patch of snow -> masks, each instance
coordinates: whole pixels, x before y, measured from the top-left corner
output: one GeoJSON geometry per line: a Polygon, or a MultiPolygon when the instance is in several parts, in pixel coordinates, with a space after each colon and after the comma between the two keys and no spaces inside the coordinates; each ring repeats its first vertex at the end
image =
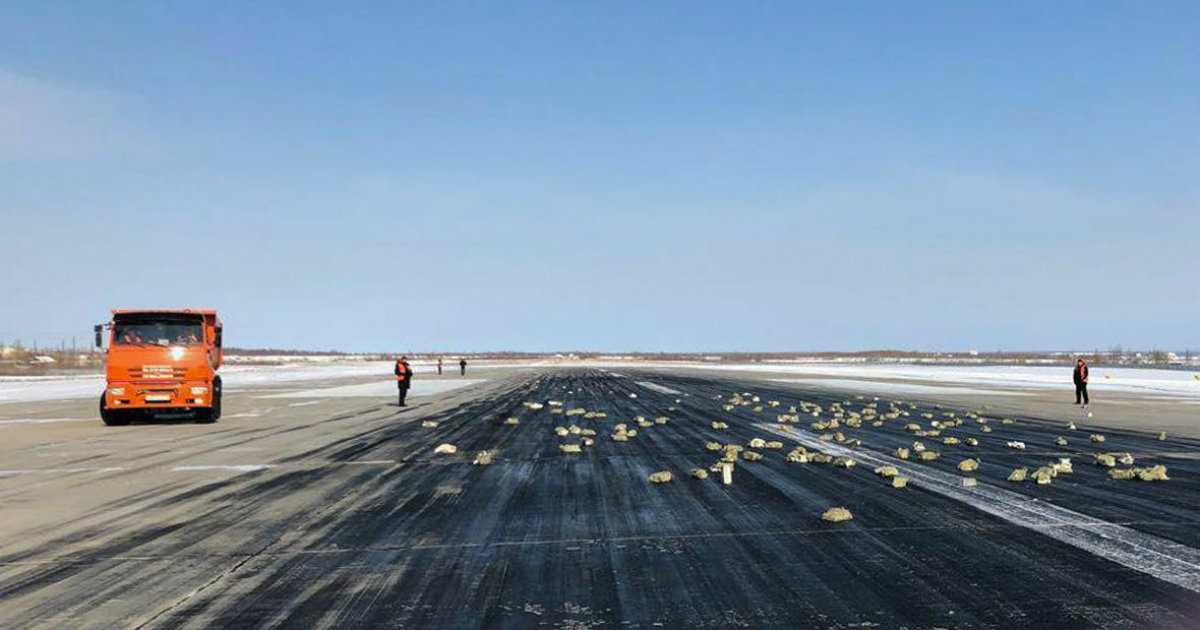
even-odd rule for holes
{"type": "Polygon", "coordinates": [[[774,382],[791,383],[862,392],[921,394],[985,394],[1023,396],[1028,394],[1016,391],[997,389],[985,389],[969,387],[960,387],[894,382],[828,378],[813,378],[799,379],[795,378],[781,379],[771,379],[774,382]]]}
{"type": "Polygon", "coordinates": [[[17,377],[0,380],[0,403],[74,399],[94,397],[98,399],[105,386],[104,377],[99,374],[85,377],[41,378],[17,377]]]}
{"type": "MultiPolygon", "coordinates": [[[[389,380],[361,384],[299,390],[265,396],[262,398],[332,398],[355,397],[386,397],[395,398],[397,394],[397,387],[394,380],[389,380]]],[[[409,392],[410,397],[434,395],[483,382],[487,379],[420,380],[414,379],[409,392]]]]}
{"type": "MultiPolygon", "coordinates": [[[[871,379],[895,379],[932,382],[938,384],[961,384],[996,388],[1073,390],[1072,366],[952,366],[873,364],[837,364],[819,363],[779,365],[743,364],[708,365],[699,363],[688,363],[686,367],[697,369],[757,372],[871,379]]],[[[1194,398],[1200,399],[1200,381],[1195,378],[1195,372],[1144,368],[1122,368],[1094,367],[1090,369],[1089,389],[1094,392],[1116,391],[1154,396],[1194,398]]]]}
{"type": "MultiPolygon", "coordinates": [[[[272,384],[312,381],[324,382],[335,379],[376,376],[390,379],[393,374],[393,362],[357,362],[273,365],[227,365],[220,371],[225,391],[245,390],[272,384]]],[[[105,388],[105,378],[103,374],[64,376],[28,376],[0,377],[0,403],[30,402],[87,398],[98,398],[105,388]]],[[[477,367],[498,368],[516,368],[519,364],[496,364],[477,367]]],[[[437,368],[423,365],[416,373],[432,373],[437,368]]],[[[423,381],[415,379],[413,395],[425,395],[416,388],[423,381]]],[[[454,382],[469,384],[475,382],[469,378],[454,382]]],[[[430,390],[430,394],[442,390],[430,390]]],[[[396,389],[393,381],[391,387],[396,389]]]]}

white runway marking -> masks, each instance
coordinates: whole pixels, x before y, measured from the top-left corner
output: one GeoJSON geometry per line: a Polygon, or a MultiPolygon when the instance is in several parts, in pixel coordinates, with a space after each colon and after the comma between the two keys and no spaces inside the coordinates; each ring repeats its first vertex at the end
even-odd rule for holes
{"type": "Polygon", "coordinates": [[[123,467],[101,467],[97,468],[62,468],[40,469],[24,469],[0,470],[0,477],[11,476],[37,474],[57,474],[80,473],[100,473],[113,472],[125,470],[123,467]]]}
{"type": "Polygon", "coordinates": [[[896,466],[911,484],[959,501],[1004,520],[1030,529],[1098,556],[1196,592],[1200,592],[1200,550],[1156,536],[1109,522],[984,483],[972,488],[965,488],[960,485],[960,476],[923,466],[911,465],[900,459],[866,451],[858,451],[797,432],[787,432],[770,423],[757,425],[780,436],[799,442],[810,448],[833,455],[850,457],[872,467],[887,465],[896,466]]]}
{"type": "Polygon", "coordinates": [[[672,395],[679,395],[681,392],[655,383],[646,381],[637,381],[636,384],[647,389],[660,393],[672,395]]]}
{"type": "Polygon", "coordinates": [[[99,418],[19,418],[13,419],[0,420],[0,427],[9,425],[26,424],[41,424],[56,423],[79,422],[96,422],[99,418]]]}
{"type": "Polygon", "coordinates": [[[177,466],[170,469],[174,472],[208,471],[215,470],[238,472],[254,472],[267,469],[273,467],[272,465],[257,465],[193,465],[177,466]]]}
{"type": "Polygon", "coordinates": [[[317,404],[325,401],[323,400],[314,400],[310,401],[291,403],[287,406],[292,407],[296,407],[307,406],[317,404]]]}

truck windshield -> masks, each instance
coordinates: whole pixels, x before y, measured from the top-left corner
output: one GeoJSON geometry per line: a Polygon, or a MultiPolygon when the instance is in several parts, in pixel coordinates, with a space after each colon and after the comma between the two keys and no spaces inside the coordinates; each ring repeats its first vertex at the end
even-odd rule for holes
{"type": "Polygon", "coordinates": [[[173,345],[193,346],[202,344],[203,334],[201,323],[167,322],[138,322],[136,323],[115,323],[113,345],[158,345],[162,346],[173,345]]]}

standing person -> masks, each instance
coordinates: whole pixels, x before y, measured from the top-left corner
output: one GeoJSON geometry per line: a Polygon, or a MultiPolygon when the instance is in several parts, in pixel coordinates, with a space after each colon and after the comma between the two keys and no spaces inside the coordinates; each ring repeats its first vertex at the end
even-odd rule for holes
{"type": "Polygon", "coordinates": [[[465,376],[467,362],[465,358],[461,358],[459,362],[460,370],[460,376],[465,376]]]}
{"type": "Polygon", "coordinates": [[[437,372],[440,377],[443,373],[443,361],[442,357],[439,357],[437,361],[437,372]]]}
{"type": "Polygon", "coordinates": [[[411,383],[413,371],[407,360],[407,356],[402,356],[396,361],[394,372],[397,381],[398,389],[398,406],[402,407],[406,406],[406,399],[411,383]]]}
{"type": "Polygon", "coordinates": [[[1083,359],[1078,359],[1073,374],[1073,378],[1075,387],[1076,403],[1078,405],[1082,403],[1085,408],[1089,404],[1089,400],[1087,388],[1089,371],[1088,367],[1083,359]]]}

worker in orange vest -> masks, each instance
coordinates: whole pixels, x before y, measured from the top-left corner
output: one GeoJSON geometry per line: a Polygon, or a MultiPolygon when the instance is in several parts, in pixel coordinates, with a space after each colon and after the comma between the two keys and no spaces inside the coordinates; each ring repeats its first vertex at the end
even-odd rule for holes
{"type": "Polygon", "coordinates": [[[397,381],[398,389],[398,406],[402,407],[406,406],[406,397],[411,384],[413,374],[413,370],[409,364],[406,356],[402,356],[396,361],[394,372],[397,381]]]}
{"type": "Polygon", "coordinates": [[[1075,385],[1076,401],[1076,405],[1082,404],[1086,408],[1089,402],[1087,387],[1089,376],[1088,366],[1082,358],[1077,360],[1077,363],[1073,373],[1073,380],[1075,385]]]}

